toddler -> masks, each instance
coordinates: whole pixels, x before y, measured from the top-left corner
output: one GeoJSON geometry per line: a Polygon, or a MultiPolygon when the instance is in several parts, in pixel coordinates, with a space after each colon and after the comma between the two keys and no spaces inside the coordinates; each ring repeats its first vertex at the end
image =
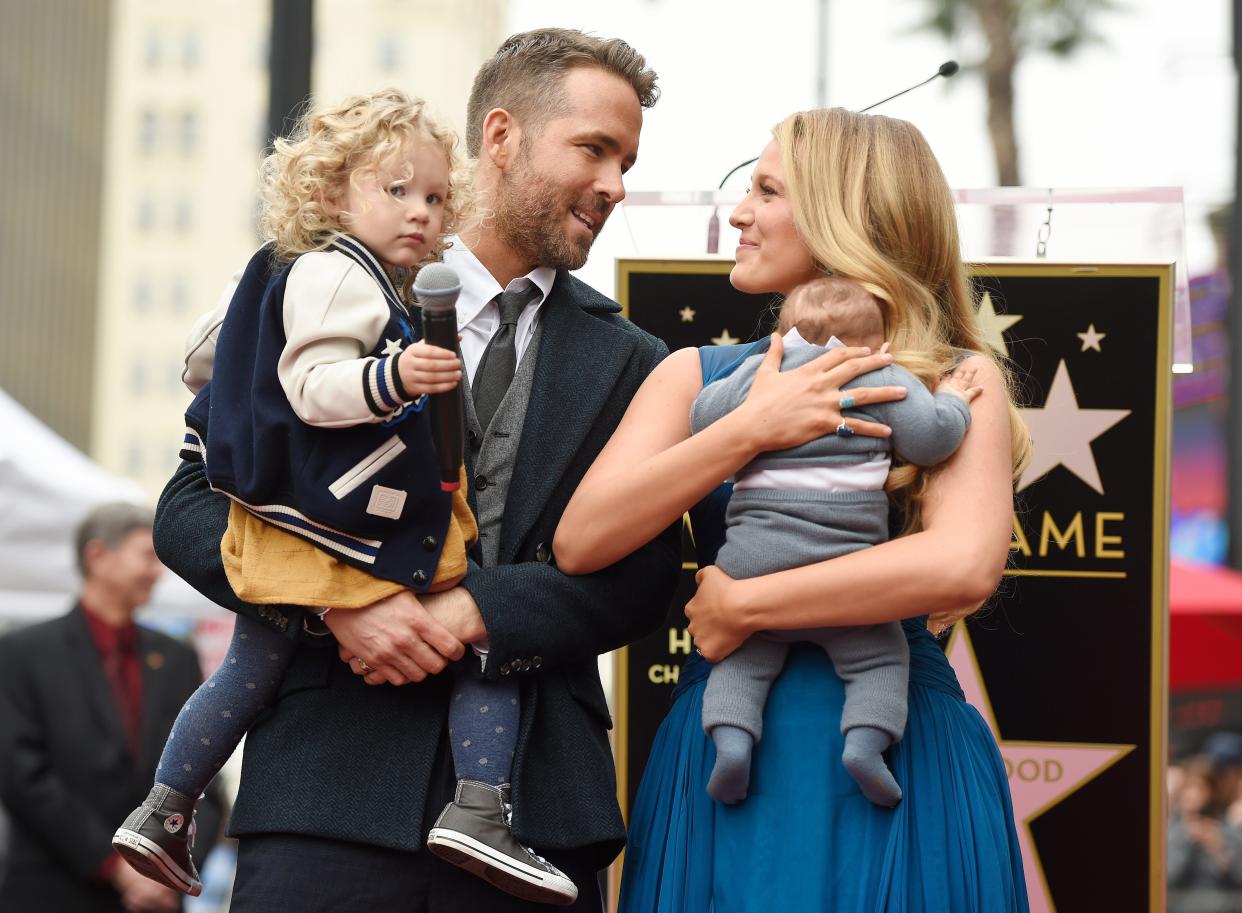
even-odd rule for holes
{"type": "MultiPolygon", "coordinates": [[[[418,268],[436,259],[462,217],[464,191],[452,134],[429,119],[422,102],[388,89],[306,115],[290,140],[278,140],[264,167],[262,231],[267,241],[191,337],[185,380],[198,393],[188,409],[183,458],[204,460],[209,483],[233,499],[221,556],[230,584],[244,602],[318,607],[317,615],[365,606],[407,587],[422,593],[450,588],[463,578],[477,530],[462,484],[450,495],[442,489],[425,406],[428,395],[457,390],[462,368],[457,354],[419,341],[419,318],[408,306],[408,291],[418,268]]],[[[261,712],[273,702],[295,642],[272,628],[239,615],[225,662],[184,706],[165,746],[151,794],[117,831],[112,844],[139,872],[194,896],[202,890],[190,853],[195,801],[261,712]]],[[[448,716],[458,788],[428,841],[429,850],[520,897],[552,903],[571,904],[578,894],[573,881],[512,837],[509,782],[519,723],[518,685],[487,682],[462,672],[456,678],[448,716]]]]}

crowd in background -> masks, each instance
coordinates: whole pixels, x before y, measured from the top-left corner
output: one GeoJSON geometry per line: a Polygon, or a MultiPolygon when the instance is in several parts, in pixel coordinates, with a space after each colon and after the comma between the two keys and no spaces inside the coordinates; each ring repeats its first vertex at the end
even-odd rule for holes
{"type": "Polygon", "coordinates": [[[1200,753],[1180,762],[1170,764],[1168,771],[1169,807],[1168,849],[1168,913],[1237,913],[1242,910],[1242,734],[1218,731],[1207,739],[1200,753]]]}

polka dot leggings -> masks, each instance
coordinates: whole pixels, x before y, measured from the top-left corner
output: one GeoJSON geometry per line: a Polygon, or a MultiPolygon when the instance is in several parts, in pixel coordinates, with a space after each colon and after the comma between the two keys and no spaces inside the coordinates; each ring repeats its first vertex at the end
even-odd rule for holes
{"type": "Polygon", "coordinates": [[[156,772],[156,781],[194,799],[198,798],[235,749],[243,736],[263,710],[271,705],[292,654],[294,642],[268,626],[238,615],[228,651],[220,667],[190,698],[181,709],[167,741],[156,772]]]}
{"type": "Polygon", "coordinates": [[[517,682],[499,682],[481,681],[466,673],[459,673],[456,678],[449,708],[449,733],[457,778],[473,780],[496,785],[509,783],[519,724],[519,688],[517,682]]]}

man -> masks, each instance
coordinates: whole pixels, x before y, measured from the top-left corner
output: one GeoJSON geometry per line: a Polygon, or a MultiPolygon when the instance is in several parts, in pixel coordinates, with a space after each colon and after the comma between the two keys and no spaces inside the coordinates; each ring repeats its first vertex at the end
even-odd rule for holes
{"type": "MultiPolygon", "coordinates": [[[[133,623],[135,612],[146,603],[162,570],[152,545],[152,512],[126,504],[108,504],[91,512],[77,532],[77,560],[84,580],[78,603],[68,615],[0,637],[0,796],[11,818],[11,844],[4,882],[0,887],[0,910],[131,911],[159,913],[181,909],[179,895],[137,874],[112,851],[111,838],[118,822],[147,793],[167,735],[182,703],[202,682],[194,650],[166,636],[133,623]]],[[[200,806],[198,854],[204,857],[220,827],[221,807],[212,793],[200,806]]]]}
{"type": "Polygon", "coordinates": [[[617,424],[641,382],[667,352],[663,344],[619,318],[617,305],[573,278],[612,209],[624,196],[623,175],[636,160],[643,109],[656,101],[655,75],[628,45],[567,30],[548,29],[512,36],[479,72],[469,101],[467,150],[479,159],[475,182],[489,217],[445,257],[463,278],[458,313],[466,378],[467,465],[481,538],[475,565],[460,587],[429,597],[404,593],[358,611],[334,610],[315,620],[296,607],[246,606],[229,590],[218,555],[228,504],[209,490],[200,464],[185,463],[168,484],[157,513],[156,542],[163,560],[215,601],[302,638],[272,714],[249,733],[232,832],[241,839],[233,911],[533,911],[547,908],[516,899],[422,851],[434,818],[452,797],[453,775],[445,733],[449,677],[436,675],[469,644],[487,643],[486,661],[468,660],[485,678],[521,680],[519,739],[512,780],[512,829],[518,840],[543,852],[579,888],[575,910],[601,910],[596,873],[615,857],[625,841],[606,729],[612,724],[597,671],[597,655],[636,639],[662,623],[681,567],[676,529],[599,574],[569,578],[555,569],[550,548],[557,522],[574,489],[617,424]],[[300,631],[324,626],[336,637],[315,642],[300,631]]]}

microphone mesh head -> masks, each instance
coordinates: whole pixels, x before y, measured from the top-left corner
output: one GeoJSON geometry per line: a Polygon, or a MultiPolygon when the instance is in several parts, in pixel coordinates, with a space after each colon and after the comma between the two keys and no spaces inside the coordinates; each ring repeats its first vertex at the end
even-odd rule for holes
{"type": "Polygon", "coordinates": [[[416,275],[413,290],[416,295],[444,293],[460,287],[460,280],[455,270],[443,263],[435,262],[422,267],[416,275]]]}

